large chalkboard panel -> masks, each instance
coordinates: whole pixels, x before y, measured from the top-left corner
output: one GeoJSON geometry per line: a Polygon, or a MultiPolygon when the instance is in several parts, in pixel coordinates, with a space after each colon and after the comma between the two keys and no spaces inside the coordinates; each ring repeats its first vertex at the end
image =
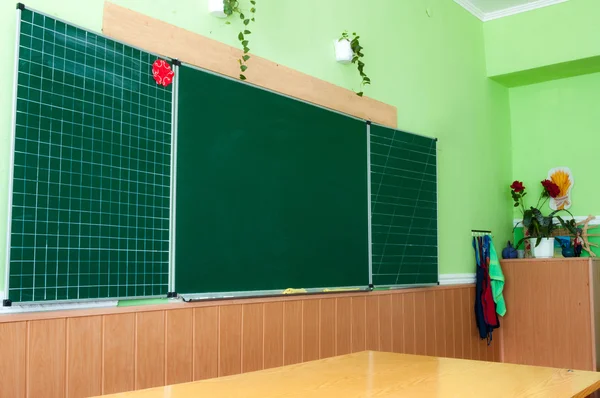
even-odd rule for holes
{"type": "Polygon", "coordinates": [[[320,288],[368,285],[368,227],[367,136],[364,122],[248,85],[182,65],[179,76],[175,256],[177,294],[193,293],[259,291],[292,288],[320,288]]]}
{"type": "Polygon", "coordinates": [[[437,199],[437,179],[436,140],[379,126],[373,125],[370,129],[372,238],[373,283],[377,286],[390,285],[433,284],[438,282],[437,199]]]}
{"type": "Polygon", "coordinates": [[[18,55],[18,65],[10,237],[9,299],[16,302],[150,296],[165,295],[168,287],[170,199],[171,125],[172,89],[156,85],[150,72],[155,56],[34,11],[25,8],[21,13],[18,55]]]}

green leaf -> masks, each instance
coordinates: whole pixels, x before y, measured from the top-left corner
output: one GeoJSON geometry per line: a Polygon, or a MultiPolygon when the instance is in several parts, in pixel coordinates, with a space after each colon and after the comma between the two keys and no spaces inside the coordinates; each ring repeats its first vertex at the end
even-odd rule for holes
{"type": "Polygon", "coordinates": [[[533,214],[531,210],[527,210],[524,212],[523,219],[523,224],[525,228],[529,228],[531,225],[533,214]]]}
{"type": "Polygon", "coordinates": [[[246,54],[251,50],[247,47],[243,47],[245,48],[243,50],[244,54],[246,54]]]}
{"type": "Polygon", "coordinates": [[[252,18],[251,21],[254,22],[255,22],[255,18],[252,18]]]}
{"type": "Polygon", "coordinates": [[[244,14],[242,13],[240,13],[240,19],[244,20],[245,18],[244,14]]]}
{"type": "Polygon", "coordinates": [[[230,21],[226,21],[225,24],[227,25],[231,25],[231,22],[230,21]]]}
{"type": "Polygon", "coordinates": [[[241,65],[240,69],[241,69],[242,72],[244,72],[249,68],[245,65],[241,65]]]}
{"type": "Polygon", "coordinates": [[[247,46],[249,43],[249,41],[247,40],[243,40],[242,43],[243,46],[246,47],[247,47],[247,46]]]}
{"type": "Polygon", "coordinates": [[[246,80],[246,79],[245,75],[241,74],[239,75],[241,76],[239,76],[242,81],[246,80]]]}
{"type": "Polygon", "coordinates": [[[247,62],[245,61],[248,61],[251,57],[249,55],[245,55],[242,57],[243,61],[247,62]]]}
{"type": "Polygon", "coordinates": [[[254,8],[251,8],[250,12],[251,10],[251,13],[255,13],[256,12],[256,8],[252,7],[254,8]]]}
{"type": "Polygon", "coordinates": [[[243,22],[245,26],[246,25],[247,26],[250,22],[250,20],[249,19],[245,19],[243,22]]]}
{"type": "Polygon", "coordinates": [[[240,41],[244,40],[244,34],[240,32],[238,36],[238,38],[240,41]]]}
{"type": "Polygon", "coordinates": [[[256,5],[256,1],[252,0],[249,2],[253,5],[256,5]]]}
{"type": "Polygon", "coordinates": [[[362,92],[358,92],[357,94],[359,97],[363,97],[364,93],[361,91],[362,92]]]}
{"type": "Polygon", "coordinates": [[[246,35],[251,34],[251,31],[250,31],[246,29],[243,33],[246,35]]]}

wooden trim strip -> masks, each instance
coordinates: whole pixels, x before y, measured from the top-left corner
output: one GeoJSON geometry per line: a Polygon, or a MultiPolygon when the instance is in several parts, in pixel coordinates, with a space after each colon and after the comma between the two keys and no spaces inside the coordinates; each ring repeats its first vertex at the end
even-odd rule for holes
{"type": "MultiPolygon", "coordinates": [[[[103,21],[103,34],[132,45],[159,54],[211,71],[237,79],[239,75],[238,60],[242,55],[240,50],[217,41],[119,6],[105,1],[103,21]],[[166,40],[156,40],[156,32],[160,32],[166,40]]],[[[247,74],[248,82],[264,88],[327,108],[393,128],[397,128],[397,111],[396,107],[365,97],[358,97],[354,92],[257,56],[253,56],[249,61],[250,69],[247,74]]]]}
{"type": "Polygon", "coordinates": [[[24,313],[0,315],[0,324],[4,323],[34,320],[54,319],[117,314],[149,312],[153,311],[172,310],[188,308],[194,308],[248,304],[292,301],[350,297],[373,296],[404,294],[415,292],[426,292],[434,290],[448,290],[463,289],[473,285],[450,285],[446,286],[439,286],[365,292],[341,293],[331,293],[266,297],[237,299],[231,300],[229,299],[186,303],[182,302],[170,304],[151,305],[143,306],[113,307],[105,308],[93,308],[77,310],[70,310],[24,313]]]}

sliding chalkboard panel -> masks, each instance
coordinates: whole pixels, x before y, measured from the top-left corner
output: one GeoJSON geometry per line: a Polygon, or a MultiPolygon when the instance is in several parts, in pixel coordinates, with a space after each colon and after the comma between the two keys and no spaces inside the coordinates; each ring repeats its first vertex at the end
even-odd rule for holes
{"type": "Polygon", "coordinates": [[[290,288],[320,288],[368,285],[368,225],[367,136],[364,122],[245,84],[188,67],[182,66],[179,75],[175,257],[175,287],[178,294],[195,293],[265,291],[290,288]]]}
{"type": "Polygon", "coordinates": [[[392,285],[427,284],[438,282],[437,249],[437,193],[436,140],[375,125],[370,127],[372,241],[372,256],[373,282],[375,286],[392,285]]]}
{"type": "Polygon", "coordinates": [[[155,84],[150,73],[154,56],[25,8],[21,12],[18,58],[18,66],[10,238],[9,299],[17,302],[163,295],[167,293],[168,279],[170,201],[171,124],[172,90],[155,84]]]}

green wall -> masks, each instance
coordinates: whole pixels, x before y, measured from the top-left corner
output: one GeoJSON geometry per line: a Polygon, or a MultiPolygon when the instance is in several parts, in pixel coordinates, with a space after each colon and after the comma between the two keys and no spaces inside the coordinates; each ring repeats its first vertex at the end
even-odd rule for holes
{"type": "MultiPolygon", "coordinates": [[[[470,229],[493,229],[502,240],[510,234],[511,207],[504,188],[511,180],[510,131],[508,89],[486,78],[483,24],[451,0],[372,0],[368,1],[318,0],[293,1],[283,0],[257,0],[257,21],[250,46],[255,54],[346,88],[358,88],[358,75],[352,67],[337,64],[334,59],[332,42],[345,29],[359,32],[365,49],[366,70],[373,82],[366,95],[398,107],[398,128],[439,138],[439,193],[440,273],[474,272],[474,265],[470,239],[470,229]]],[[[207,15],[207,0],[116,0],[118,4],[232,45],[236,45],[237,28],[207,15]]],[[[97,31],[101,29],[103,0],[72,0],[29,0],[26,5],[97,31]]],[[[9,141],[11,121],[12,77],[4,80],[4,90],[0,90],[0,199],[0,243],[6,239],[9,141]]],[[[0,58],[6,60],[13,60],[15,19],[14,2],[4,0],[0,6],[0,58]]],[[[5,268],[5,246],[0,245],[0,276],[5,268]]],[[[0,277],[0,291],[5,286],[0,277]]],[[[247,75],[252,76],[251,62],[247,75]]]]}
{"type": "Polygon", "coordinates": [[[600,73],[598,73],[510,89],[510,97],[513,155],[513,178],[524,181],[529,190],[528,203],[536,199],[541,191],[539,182],[546,177],[551,168],[559,166],[568,166],[572,171],[575,182],[572,192],[573,205],[570,211],[577,216],[598,215],[598,189],[597,152],[600,147],[600,73]]]}
{"type": "Polygon", "coordinates": [[[598,40],[598,27],[600,19],[600,2],[596,0],[570,0],[566,2],[532,11],[490,21],[484,24],[487,68],[488,76],[494,76],[587,58],[600,56],[600,40],[598,40]]]}

